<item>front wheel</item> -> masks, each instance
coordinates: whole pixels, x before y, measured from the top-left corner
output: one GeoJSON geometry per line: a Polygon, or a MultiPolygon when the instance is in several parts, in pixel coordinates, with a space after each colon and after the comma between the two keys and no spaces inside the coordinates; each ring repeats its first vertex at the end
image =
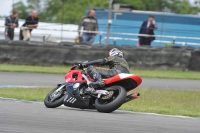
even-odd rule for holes
{"type": "Polygon", "coordinates": [[[110,87],[106,89],[109,93],[109,95],[105,96],[100,97],[102,98],[97,98],[95,101],[95,106],[97,110],[97,111],[101,112],[108,113],[112,112],[117,109],[125,102],[126,98],[126,92],[124,88],[120,86],[114,86],[110,87]]]}
{"type": "Polygon", "coordinates": [[[64,97],[66,93],[65,86],[66,85],[61,85],[55,88],[50,92],[49,92],[44,101],[45,106],[48,108],[54,108],[58,107],[63,104],[64,97]]]}

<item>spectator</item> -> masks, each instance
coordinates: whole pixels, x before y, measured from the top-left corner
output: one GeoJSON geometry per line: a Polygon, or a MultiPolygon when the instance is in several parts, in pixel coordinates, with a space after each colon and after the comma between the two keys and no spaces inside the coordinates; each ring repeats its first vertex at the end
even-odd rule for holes
{"type": "Polygon", "coordinates": [[[34,28],[37,28],[39,20],[39,18],[37,16],[37,12],[38,11],[34,10],[30,13],[32,14],[26,18],[25,22],[22,26],[20,32],[20,40],[24,40],[29,41],[31,36],[31,33],[34,28]]]}
{"type": "MultiPolygon", "coordinates": [[[[94,10],[90,10],[87,16],[82,17],[82,18],[79,24],[78,31],[79,36],[81,36],[81,35],[80,31],[83,26],[83,30],[90,31],[98,31],[98,22],[96,18],[95,17],[95,12],[94,10]]],[[[93,33],[86,32],[82,33],[83,42],[86,43],[91,43],[91,45],[94,41],[96,34],[97,33],[93,33]]]]}
{"type": "Polygon", "coordinates": [[[13,11],[12,13],[13,14],[5,18],[5,27],[6,25],[5,30],[5,39],[12,40],[14,39],[14,30],[17,26],[18,28],[18,12],[17,11],[13,11]]]}
{"type": "MultiPolygon", "coordinates": [[[[144,21],[142,25],[141,26],[139,33],[139,34],[154,35],[154,29],[156,28],[156,23],[154,19],[154,16],[149,16],[149,17],[148,21],[144,21]]],[[[146,45],[150,46],[151,44],[151,42],[155,40],[155,37],[153,36],[154,37],[143,36],[139,36],[139,45],[146,45]]]]}

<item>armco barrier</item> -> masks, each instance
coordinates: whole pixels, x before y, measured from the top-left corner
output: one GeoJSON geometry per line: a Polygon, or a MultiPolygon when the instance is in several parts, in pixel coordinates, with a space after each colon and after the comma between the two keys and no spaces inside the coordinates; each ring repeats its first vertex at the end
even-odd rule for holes
{"type": "Polygon", "coordinates": [[[200,71],[200,50],[199,49],[195,49],[197,50],[192,51],[192,55],[190,56],[192,56],[188,66],[188,69],[191,70],[200,71]]]}
{"type": "MultiPolygon", "coordinates": [[[[102,45],[75,44],[73,43],[56,43],[52,44],[48,43],[44,44],[45,43],[31,42],[23,42],[19,41],[15,42],[9,41],[0,41],[0,63],[8,63],[23,64],[46,65],[58,65],[73,64],[78,62],[82,62],[88,60],[92,60],[107,57],[109,50],[115,46],[111,45],[110,46],[102,45]]],[[[178,48],[149,47],[137,47],[127,46],[116,46],[125,53],[125,58],[128,62],[131,67],[142,68],[151,68],[174,69],[180,69],[184,70],[188,69],[193,70],[200,70],[200,51],[196,49],[178,48]]]]}

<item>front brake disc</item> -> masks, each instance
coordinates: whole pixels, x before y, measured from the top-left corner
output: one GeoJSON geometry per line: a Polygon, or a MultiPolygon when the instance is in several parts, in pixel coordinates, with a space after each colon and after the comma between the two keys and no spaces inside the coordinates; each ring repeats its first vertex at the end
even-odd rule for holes
{"type": "Polygon", "coordinates": [[[50,100],[53,101],[62,95],[63,91],[61,90],[62,91],[54,92],[50,95],[50,100]]]}

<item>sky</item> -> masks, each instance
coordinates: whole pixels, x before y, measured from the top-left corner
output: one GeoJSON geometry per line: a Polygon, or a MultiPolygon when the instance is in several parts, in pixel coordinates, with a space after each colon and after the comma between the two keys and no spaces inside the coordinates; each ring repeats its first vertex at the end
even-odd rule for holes
{"type": "Polygon", "coordinates": [[[0,11],[0,16],[6,16],[10,14],[12,9],[13,2],[17,3],[17,2],[21,1],[26,2],[26,0],[0,0],[0,4],[1,2],[0,6],[1,12],[0,11]]]}
{"type": "MultiPolygon", "coordinates": [[[[26,0],[0,0],[1,4],[0,5],[1,13],[0,11],[0,16],[5,16],[9,15],[12,9],[13,1],[16,3],[20,1],[26,2],[26,0]]],[[[195,1],[196,0],[189,0],[192,5],[195,1]]]]}

